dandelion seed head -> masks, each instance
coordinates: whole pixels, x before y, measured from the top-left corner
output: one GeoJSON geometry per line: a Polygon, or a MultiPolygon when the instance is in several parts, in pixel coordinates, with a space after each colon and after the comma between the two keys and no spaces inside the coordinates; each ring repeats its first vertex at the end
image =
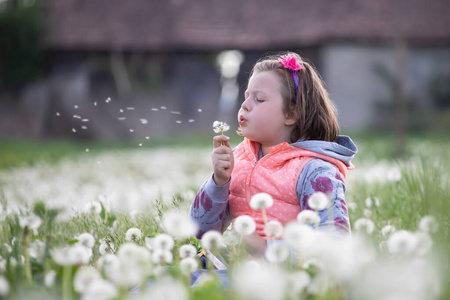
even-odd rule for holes
{"type": "Polygon", "coordinates": [[[372,206],[372,199],[369,197],[368,196],[365,200],[365,204],[367,208],[371,208],[372,206]]]}
{"type": "Polygon", "coordinates": [[[213,124],[213,129],[215,133],[222,133],[228,131],[230,128],[228,124],[224,122],[218,121],[214,121],[213,124]]]}
{"type": "Polygon", "coordinates": [[[266,259],[270,262],[273,263],[280,263],[285,261],[289,256],[289,249],[287,245],[287,244],[282,241],[278,241],[275,243],[270,243],[266,249],[265,254],[266,259]]]}
{"type": "Polygon", "coordinates": [[[438,227],[439,227],[437,222],[433,216],[425,216],[420,220],[419,225],[419,229],[424,232],[429,233],[433,233],[437,231],[438,227]]]}
{"type": "Polygon", "coordinates": [[[177,211],[168,211],[163,214],[162,220],[162,224],[165,230],[171,235],[177,238],[187,238],[195,235],[198,228],[196,224],[186,213],[182,213],[177,211]]]}
{"type": "Polygon", "coordinates": [[[357,204],[354,202],[347,202],[347,206],[349,210],[349,211],[354,212],[355,212],[357,208],[357,204]]]}
{"type": "Polygon", "coordinates": [[[92,281],[92,283],[88,285],[83,294],[82,297],[83,300],[99,300],[116,299],[119,294],[117,287],[111,282],[101,278],[97,278],[92,281]]]}
{"type": "Polygon", "coordinates": [[[115,251],[115,247],[113,243],[109,242],[110,243],[104,242],[102,243],[101,243],[99,247],[99,251],[100,255],[106,255],[104,254],[114,253],[115,251]]]}
{"type": "Polygon", "coordinates": [[[308,287],[311,282],[311,278],[307,272],[303,271],[296,271],[298,272],[289,273],[286,277],[286,291],[289,297],[289,299],[302,299],[298,296],[308,287]]]}
{"type": "Polygon", "coordinates": [[[417,239],[417,245],[415,251],[419,256],[423,256],[429,254],[432,248],[433,244],[433,243],[432,239],[428,233],[421,231],[417,231],[419,232],[414,233],[417,239]]]}
{"type": "Polygon", "coordinates": [[[363,211],[363,215],[367,218],[370,218],[372,215],[372,210],[367,208],[366,207],[363,211]]]}
{"type": "Polygon", "coordinates": [[[308,200],[308,206],[314,210],[322,210],[326,208],[329,204],[330,203],[329,198],[327,195],[321,192],[315,192],[315,193],[311,195],[311,196],[308,200]]]}
{"type": "Polygon", "coordinates": [[[356,221],[354,225],[355,229],[358,233],[360,233],[366,235],[371,235],[373,232],[375,227],[373,221],[369,219],[365,218],[361,218],[357,220],[356,221]]]}
{"type": "Polygon", "coordinates": [[[19,223],[22,228],[28,227],[31,230],[37,230],[40,226],[42,223],[42,222],[41,218],[33,214],[28,216],[19,217],[19,223]]]}
{"type": "Polygon", "coordinates": [[[39,240],[35,240],[30,246],[29,251],[29,256],[39,261],[41,261],[44,257],[46,248],[46,244],[43,241],[39,240]]]}
{"type": "Polygon", "coordinates": [[[197,260],[193,257],[189,257],[182,259],[180,262],[180,267],[181,271],[185,274],[191,274],[198,270],[198,264],[197,260]]]}
{"type": "MultiPolygon", "coordinates": [[[[89,214],[98,215],[100,214],[102,210],[102,206],[100,202],[98,201],[91,201],[87,203],[85,207],[85,212],[89,214]]],[[[88,148],[87,150],[89,151],[88,148]]]]}
{"type": "Polygon", "coordinates": [[[10,289],[10,285],[7,279],[2,275],[0,275],[0,294],[1,296],[5,296],[9,294],[10,289]]]}
{"type": "Polygon", "coordinates": [[[76,273],[73,281],[74,287],[79,293],[83,293],[94,280],[101,278],[101,276],[99,272],[93,267],[81,267],[76,273]]]}
{"type": "Polygon", "coordinates": [[[389,238],[387,242],[387,247],[389,252],[394,255],[409,255],[413,253],[416,249],[418,241],[417,236],[410,232],[405,230],[399,230],[392,234],[389,238]]]}
{"type": "Polygon", "coordinates": [[[191,257],[192,258],[196,256],[197,251],[195,247],[193,245],[189,244],[184,244],[186,245],[182,245],[179,250],[179,254],[182,259],[189,258],[191,257]]]}
{"type": "Polygon", "coordinates": [[[44,277],[44,282],[45,286],[50,287],[52,287],[54,284],[56,276],[56,271],[52,270],[51,270],[45,274],[44,277]]]}
{"type": "Polygon", "coordinates": [[[279,238],[282,236],[283,232],[283,226],[281,223],[281,222],[274,220],[270,220],[266,225],[264,229],[267,236],[278,238],[279,238]]]}
{"type": "Polygon", "coordinates": [[[381,232],[384,237],[388,237],[397,230],[396,229],[394,226],[390,225],[387,225],[385,226],[381,229],[381,232]]]}
{"type": "Polygon", "coordinates": [[[173,255],[171,251],[170,250],[156,249],[152,254],[152,261],[156,264],[168,264],[172,263],[173,257],[173,255]]]}
{"type": "Polygon", "coordinates": [[[181,283],[170,278],[166,278],[159,281],[153,285],[151,289],[147,289],[140,299],[154,299],[175,300],[189,300],[189,294],[187,289],[181,283]]]}
{"type": "Polygon", "coordinates": [[[251,197],[250,204],[250,206],[253,210],[266,209],[272,206],[273,204],[273,199],[270,194],[264,193],[257,193],[251,197]]]}
{"type": "Polygon", "coordinates": [[[153,243],[153,245],[155,249],[159,249],[164,250],[171,251],[174,245],[174,241],[172,237],[170,235],[162,233],[163,234],[159,234],[154,238],[153,243]]]}
{"type": "Polygon", "coordinates": [[[96,263],[96,265],[97,269],[105,273],[106,274],[108,274],[118,269],[118,267],[120,264],[120,260],[117,256],[113,254],[107,253],[99,258],[96,263]]]}
{"type": "Polygon", "coordinates": [[[95,244],[95,239],[92,234],[86,232],[81,234],[77,237],[75,238],[77,239],[79,244],[85,247],[92,249],[95,244]]]}
{"type": "Polygon", "coordinates": [[[136,242],[140,240],[142,236],[142,233],[140,229],[136,228],[131,228],[127,230],[125,237],[126,241],[131,242],[136,242]]]}
{"type": "Polygon", "coordinates": [[[293,222],[286,224],[284,229],[283,236],[283,240],[289,245],[294,248],[298,250],[307,249],[312,244],[314,236],[313,235],[314,233],[312,227],[293,222]]]}
{"type": "Polygon", "coordinates": [[[233,228],[237,231],[236,232],[242,235],[248,235],[252,234],[255,230],[256,228],[256,224],[252,217],[251,217],[247,215],[241,215],[234,220],[233,228]]]}
{"type": "Polygon", "coordinates": [[[317,224],[320,222],[320,218],[317,212],[316,211],[306,210],[302,210],[297,216],[297,221],[301,224],[308,225],[313,224],[317,224]]]}
{"type": "Polygon", "coordinates": [[[221,233],[217,231],[214,231],[210,230],[212,231],[208,231],[202,236],[201,243],[203,248],[208,250],[212,250],[217,249],[222,246],[224,245],[223,237],[221,233]]]}

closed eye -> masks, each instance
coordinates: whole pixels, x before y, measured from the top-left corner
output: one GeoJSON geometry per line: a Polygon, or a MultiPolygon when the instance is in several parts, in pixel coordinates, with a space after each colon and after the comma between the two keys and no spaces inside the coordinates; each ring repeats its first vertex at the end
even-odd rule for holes
{"type": "Polygon", "coordinates": [[[259,103],[261,103],[265,101],[266,100],[256,98],[256,101],[259,103]]]}

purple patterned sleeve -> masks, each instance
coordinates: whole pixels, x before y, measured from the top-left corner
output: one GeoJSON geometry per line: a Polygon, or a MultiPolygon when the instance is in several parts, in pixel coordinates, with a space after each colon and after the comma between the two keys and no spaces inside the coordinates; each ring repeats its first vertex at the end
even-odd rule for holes
{"type": "Polygon", "coordinates": [[[330,205],[325,209],[318,211],[320,217],[319,230],[328,231],[334,235],[343,236],[351,235],[349,218],[345,198],[345,183],[339,171],[330,163],[320,159],[313,159],[305,166],[300,175],[297,185],[297,193],[302,210],[311,209],[308,205],[308,200],[311,195],[316,192],[322,192],[326,194],[330,197],[330,205]]]}
{"type": "Polygon", "coordinates": [[[197,224],[199,228],[196,237],[201,238],[204,233],[210,230],[214,230],[224,232],[230,223],[230,220],[228,204],[229,182],[223,186],[217,186],[211,176],[211,178],[202,185],[197,194],[190,208],[190,216],[197,224]]]}

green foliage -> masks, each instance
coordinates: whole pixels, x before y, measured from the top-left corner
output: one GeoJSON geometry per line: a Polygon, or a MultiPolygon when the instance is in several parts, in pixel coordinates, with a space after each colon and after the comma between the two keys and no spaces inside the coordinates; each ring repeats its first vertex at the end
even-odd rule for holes
{"type": "Polygon", "coordinates": [[[40,1],[34,1],[31,5],[22,3],[30,3],[30,1],[25,1],[9,0],[3,3],[4,8],[0,12],[0,35],[2,40],[0,44],[0,88],[5,89],[12,89],[17,88],[27,81],[39,75],[43,72],[43,67],[44,57],[41,44],[42,36],[42,9],[40,1]]]}

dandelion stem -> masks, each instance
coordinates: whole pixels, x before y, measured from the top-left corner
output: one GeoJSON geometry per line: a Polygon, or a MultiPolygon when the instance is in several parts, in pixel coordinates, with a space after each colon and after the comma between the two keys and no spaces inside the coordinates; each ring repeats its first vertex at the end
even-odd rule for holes
{"type": "Polygon", "coordinates": [[[29,240],[30,234],[29,227],[27,226],[25,226],[23,234],[23,245],[24,249],[25,269],[25,275],[28,281],[29,280],[31,283],[32,279],[31,266],[30,262],[29,251],[29,240]]]}
{"type": "Polygon", "coordinates": [[[63,300],[71,300],[72,298],[72,267],[70,266],[64,266],[63,271],[63,300]]]}

